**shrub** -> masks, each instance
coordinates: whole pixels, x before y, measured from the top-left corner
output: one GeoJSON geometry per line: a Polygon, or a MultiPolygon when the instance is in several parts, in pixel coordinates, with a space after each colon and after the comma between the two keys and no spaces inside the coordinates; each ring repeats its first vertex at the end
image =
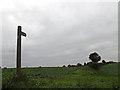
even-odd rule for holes
{"type": "Polygon", "coordinates": [[[88,62],[87,65],[91,64],[93,62],[88,62]]]}
{"type": "Polygon", "coordinates": [[[75,65],[68,65],[68,67],[78,67],[75,65]]]}
{"type": "Polygon", "coordinates": [[[106,63],[105,60],[102,60],[102,63],[106,63]]]}
{"type": "Polygon", "coordinates": [[[38,67],[41,68],[41,66],[38,67]]]}
{"type": "Polygon", "coordinates": [[[84,67],[85,66],[88,64],[84,63],[84,67]]]}
{"type": "Polygon", "coordinates": [[[71,67],[71,65],[68,65],[68,67],[71,67]]]}
{"type": "Polygon", "coordinates": [[[66,67],[64,64],[63,67],[66,67]]]}
{"type": "Polygon", "coordinates": [[[71,65],[71,67],[78,67],[75,65],[71,65]]]}
{"type": "Polygon", "coordinates": [[[112,61],[108,61],[110,62],[106,62],[106,64],[111,64],[115,62],[112,61]]]}
{"type": "Polygon", "coordinates": [[[83,64],[77,63],[78,68],[79,66],[83,66],[81,65],[83,64]]]}
{"type": "Polygon", "coordinates": [[[4,69],[7,69],[7,67],[4,67],[4,69]]]}

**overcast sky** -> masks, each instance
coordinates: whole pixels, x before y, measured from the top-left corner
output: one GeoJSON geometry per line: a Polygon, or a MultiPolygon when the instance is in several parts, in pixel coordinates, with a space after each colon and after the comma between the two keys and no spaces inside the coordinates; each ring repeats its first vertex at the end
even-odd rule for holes
{"type": "Polygon", "coordinates": [[[88,62],[90,61],[88,57],[90,53],[94,52],[94,51],[98,52],[104,60],[109,61],[113,60],[114,61],[118,61],[118,9],[117,2],[68,2],[70,1],[64,2],[59,0],[59,2],[54,2],[56,1],[49,2],[42,0],[38,2],[34,0],[20,0],[22,1],[11,0],[11,2],[5,4],[10,6],[8,7],[4,7],[3,11],[2,12],[2,25],[2,66],[13,67],[17,66],[16,65],[16,61],[17,31],[17,26],[20,25],[22,26],[22,31],[26,32],[27,33],[27,37],[22,37],[22,66],[60,66],[64,65],[81,63],[88,62]]]}

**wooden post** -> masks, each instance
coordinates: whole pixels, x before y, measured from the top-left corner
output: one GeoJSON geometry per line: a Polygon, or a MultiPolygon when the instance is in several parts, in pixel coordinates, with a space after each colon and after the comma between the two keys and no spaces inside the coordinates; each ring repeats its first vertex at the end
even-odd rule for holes
{"type": "Polygon", "coordinates": [[[20,72],[21,64],[21,28],[22,30],[21,26],[18,26],[17,39],[17,72],[16,70],[17,75],[21,75],[20,74],[21,70],[20,72]]]}
{"type": "Polygon", "coordinates": [[[26,33],[22,32],[22,27],[20,26],[18,26],[17,37],[17,69],[16,74],[19,76],[21,73],[21,35],[26,37],[26,33]]]}

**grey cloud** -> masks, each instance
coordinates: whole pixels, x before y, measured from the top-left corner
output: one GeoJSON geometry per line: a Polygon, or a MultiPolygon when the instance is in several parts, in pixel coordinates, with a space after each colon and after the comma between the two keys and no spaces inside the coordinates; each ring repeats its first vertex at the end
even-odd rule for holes
{"type": "MultiPolygon", "coordinates": [[[[42,8],[40,7],[36,7],[36,8],[32,6],[31,9],[26,8],[25,6],[20,9],[22,10],[18,11],[4,12],[2,17],[3,23],[3,28],[2,26],[3,32],[3,66],[15,66],[16,52],[16,43],[17,25],[22,25],[23,29],[23,31],[27,32],[27,36],[26,38],[22,37],[22,65],[25,66],[36,66],[40,65],[47,66],[57,66],[65,64],[79,63],[77,62],[83,63],[87,61],[89,61],[88,56],[91,52],[96,51],[102,55],[103,59],[109,60],[113,60],[117,61],[117,45],[118,41],[117,39],[118,35],[117,24],[117,3],[61,3],[53,4],[53,3],[49,5],[42,8]]],[[[19,4],[18,8],[16,3],[16,7],[18,10],[21,6],[19,4]]]]}

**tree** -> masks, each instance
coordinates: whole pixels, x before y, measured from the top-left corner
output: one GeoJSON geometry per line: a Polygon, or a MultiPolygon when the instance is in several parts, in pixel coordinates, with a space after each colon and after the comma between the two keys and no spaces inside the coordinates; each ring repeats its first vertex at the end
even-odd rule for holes
{"type": "Polygon", "coordinates": [[[4,67],[4,69],[7,69],[7,67],[4,67]]]}
{"type": "Polygon", "coordinates": [[[41,66],[38,67],[41,68],[41,66]]]}
{"type": "Polygon", "coordinates": [[[77,63],[78,68],[79,66],[83,66],[81,65],[83,64],[77,63]]]}
{"type": "Polygon", "coordinates": [[[87,65],[91,64],[93,62],[87,62],[87,65]]]}
{"type": "Polygon", "coordinates": [[[66,67],[64,64],[63,67],[66,67]]]}
{"type": "Polygon", "coordinates": [[[71,65],[68,65],[68,67],[71,67],[71,65]]]}
{"type": "Polygon", "coordinates": [[[99,56],[95,51],[93,54],[92,52],[89,56],[89,59],[93,62],[97,62],[101,60],[101,56],[99,56]]]}
{"type": "Polygon", "coordinates": [[[85,66],[88,64],[84,63],[84,67],[85,66]]]}
{"type": "Polygon", "coordinates": [[[105,60],[102,60],[102,63],[106,63],[105,60]]]}

